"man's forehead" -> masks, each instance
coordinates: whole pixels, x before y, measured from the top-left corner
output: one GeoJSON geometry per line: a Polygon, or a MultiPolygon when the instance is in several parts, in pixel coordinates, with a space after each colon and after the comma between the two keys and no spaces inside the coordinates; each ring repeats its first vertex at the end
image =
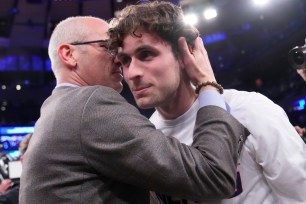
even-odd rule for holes
{"type": "Polygon", "coordinates": [[[118,56],[129,55],[133,55],[144,50],[150,50],[148,49],[154,50],[158,49],[157,48],[156,44],[151,43],[147,43],[144,42],[140,43],[135,43],[130,46],[120,47],[119,46],[118,52],[118,56]]]}
{"type": "Polygon", "coordinates": [[[135,34],[137,35],[132,34],[125,36],[125,38],[123,40],[122,47],[117,50],[123,52],[128,51],[132,51],[141,49],[145,48],[149,48],[151,47],[153,48],[161,44],[165,44],[163,45],[169,44],[157,35],[152,33],[146,32],[139,32],[135,34]]]}

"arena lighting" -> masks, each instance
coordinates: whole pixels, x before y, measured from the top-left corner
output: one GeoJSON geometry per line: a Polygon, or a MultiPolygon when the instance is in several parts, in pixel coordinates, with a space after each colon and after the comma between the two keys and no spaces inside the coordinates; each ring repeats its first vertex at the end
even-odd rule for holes
{"type": "Polygon", "coordinates": [[[253,0],[253,3],[258,6],[263,6],[269,3],[271,1],[269,0],[253,0]]]}
{"type": "Polygon", "coordinates": [[[3,71],[14,71],[18,70],[23,71],[45,71],[50,72],[52,71],[51,66],[51,62],[49,58],[45,59],[44,58],[40,56],[28,55],[10,55],[3,58],[0,57],[0,72],[3,71]]]}
{"type": "Polygon", "coordinates": [[[33,133],[34,131],[34,126],[13,126],[11,127],[0,127],[0,132],[1,136],[3,134],[7,135],[5,134],[24,134],[33,133]]]}
{"type": "Polygon", "coordinates": [[[10,126],[2,127],[0,125],[0,152],[7,154],[13,159],[17,159],[20,156],[18,148],[20,142],[24,139],[27,134],[35,132],[34,131],[34,126],[10,126]]]}
{"type": "Polygon", "coordinates": [[[203,15],[206,20],[208,20],[216,17],[217,16],[217,12],[216,9],[212,8],[211,8],[204,10],[203,15]]]}
{"type": "Polygon", "coordinates": [[[304,98],[296,100],[293,104],[293,110],[296,111],[301,111],[305,109],[306,99],[306,98],[304,98]]]}
{"type": "Polygon", "coordinates": [[[305,99],[302,99],[298,101],[299,105],[299,109],[302,110],[306,109],[305,108],[305,99]]]}
{"type": "Polygon", "coordinates": [[[189,13],[191,14],[187,14],[184,16],[184,20],[186,24],[192,25],[196,25],[198,22],[198,18],[195,14],[189,13]]]}
{"type": "Polygon", "coordinates": [[[17,84],[16,86],[16,90],[19,90],[17,91],[21,90],[21,85],[17,84]]]}
{"type": "Polygon", "coordinates": [[[206,45],[214,43],[221,41],[223,41],[227,39],[226,33],[222,32],[218,32],[220,33],[216,33],[209,35],[203,36],[202,39],[204,43],[204,45],[206,45]]]}

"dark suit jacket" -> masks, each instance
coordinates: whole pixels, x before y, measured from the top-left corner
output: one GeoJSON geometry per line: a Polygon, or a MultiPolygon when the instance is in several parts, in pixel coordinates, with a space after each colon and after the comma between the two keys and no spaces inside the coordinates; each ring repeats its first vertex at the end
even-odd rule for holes
{"type": "Polygon", "coordinates": [[[113,204],[129,203],[138,204],[144,204],[149,202],[149,190],[162,192],[168,195],[176,195],[183,198],[201,200],[208,198],[229,196],[233,193],[235,185],[236,165],[239,139],[241,135],[245,136],[246,132],[243,126],[221,108],[211,106],[200,109],[198,113],[195,141],[192,147],[182,144],[174,138],[165,136],[159,131],[134,107],[126,102],[122,96],[112,89],[100,86],[77,87],[57,87],[44,103],[41,109],[41,115],[35,126],[34,132],[24,159],[19,200],[21,204],[42,204],[85,203],[96,204],[100,203],[113,204]]]}

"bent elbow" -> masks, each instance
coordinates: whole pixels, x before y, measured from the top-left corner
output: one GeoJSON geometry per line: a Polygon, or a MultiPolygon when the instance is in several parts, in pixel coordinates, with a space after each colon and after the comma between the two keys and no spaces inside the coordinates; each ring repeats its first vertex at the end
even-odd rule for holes
{"type": "Polygon", "coordinates": [[[220,179],[221,178],[216,179],[212,179],[212,182],[210,187],[209,188],[209,194],[207,191],[207,186],[201,189],[202,192],[198,195],[197,201],[199,202],[208,201],[218,201],[232,197],[235,193],[236,189],[236,178],[231,177],[229,176],[224,177],[226,178],[220,179]]]}

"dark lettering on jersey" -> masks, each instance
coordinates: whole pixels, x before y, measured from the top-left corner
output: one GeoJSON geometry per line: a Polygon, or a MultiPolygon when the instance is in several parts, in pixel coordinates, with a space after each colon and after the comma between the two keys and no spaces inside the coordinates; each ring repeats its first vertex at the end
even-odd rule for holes
{"type": "Polygon", "coordinates": [[[238,170],[237,173],[236,182],[236,186],[235,193],[230,197],[232,198],[237,196],[243,192],[242,184],[240,174],[238,170]]]}

